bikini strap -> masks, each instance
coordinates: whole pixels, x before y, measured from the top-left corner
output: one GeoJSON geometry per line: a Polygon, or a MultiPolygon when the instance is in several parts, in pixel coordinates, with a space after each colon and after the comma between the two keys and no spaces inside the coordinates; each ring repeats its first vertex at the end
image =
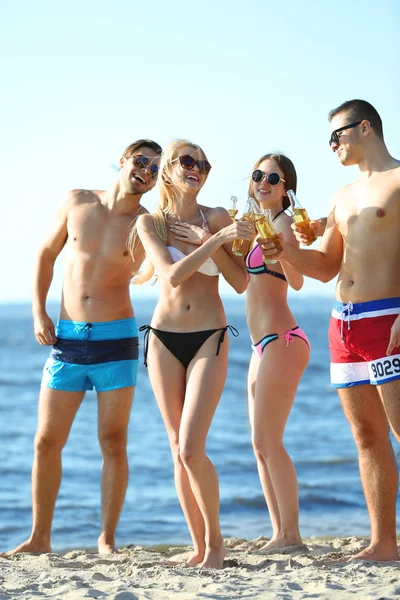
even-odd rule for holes
{"type": "MultiPolygon", "coordinates": [[[[287,282],[286,276],[276,271],[269,269],[265,266],[265,271],[264,272],[270,275],[278,278],[286,282],[287,282]]],[[[265,263],[263,264],[265,265],[265,263]]]]}
{"type": "Polygon", "coordinates": [[[272,219],[272,221],[275,221],[281,214],[285,212],[285,209],[283,209],[277,213],[272,219]]]}
{"type": "Polygon", "coordinates": [[[205,231],[210,231],[209,228],[208,224],[207,219],[206,219],[204,214],[200,207],[201,206],[198,206],[200,214],[202,218],[203,222],[203,229],[207,230],[205,231]]]}
{"type": "Polygon", "coordinates": [[[228,325],[216,331],[221,331],[220,337],[219,337],[216,355],[217,357],[219,354],[220,347],[224,340],[225,334],[225,333],[229,328],[230,332],[235,336],[233,337],[237,337],[239,336],[239,332],[238,331],[235,327],[228,325]]]}
{"type": "Polygon", "coordinates": [[[148,351],[149,335],[152,328],[150,325],[144,325],[139,328],[139,331],[145,331],[144,336],[144,366],[147,367],[147,355],[148,351]]]}

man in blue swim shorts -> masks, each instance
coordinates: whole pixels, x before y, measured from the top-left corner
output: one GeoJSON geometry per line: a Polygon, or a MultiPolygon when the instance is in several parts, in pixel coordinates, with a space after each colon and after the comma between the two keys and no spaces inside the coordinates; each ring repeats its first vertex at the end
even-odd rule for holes
{"type": "Polygon", "coordinates": [[[396,502],[399,482],[398,469],[389,434],[391,429],[400,442],[400,286],[399,269],[400,247],[400,162],[391,156],[385,144],[381,118],[375,108],[366,101],[356,99],[345,102],[328,114],[331,127],[329,145],[343,166],[359,165],[359,179],[342,188],[334,197],[325,232],[318,250],[301,250],[283,242],[283,253],[278,254],[266,240],[262,241],[266,258],[273,255],[286,261],[303,274],[326,282],[338,275],[336,290],[337,301],[333,309],[329,329],[329,343],[331,354],[331,383],[337,390],[357,446],[361,478],[371,525],[371,543],[354,557],[360,560],[391,561],[400,559],[396,536],[396,502]]]}
{"type": "Polygon", "coordinates": [[[115,549],[115,532],[124,500],[128,479],[128,466],[126,450],[128,425],[137,373],[138,357],[138,335],[130,294],[130,283],[144,259],[144,251],[135,234],[136,217],[146,211],[140,204],[141,196],[155,186],[162,147],[150,140],[138,140],[127,147],[121,158],[118,178],[108,191],[74,190],[70,192],[39,252],[34,280],[33,311],[35,335],[40,344],[53,346],[45,365],[40,394],[32,479],[33,499],[33,525],[30,539],[2,556],[23,552],[51,552],[51,528],[55,504],[61,480],[61,454],[76,414],[87,390],[96,389],[98,401],[98,433],[103,460],[102,477],[102,521],[98,547],[99,553],[112,553],[115,549]],[[64,248],[65,266],[62,301],[59,319],[56,328],[46,312],[46,301],[56,259],[64,248]]]}

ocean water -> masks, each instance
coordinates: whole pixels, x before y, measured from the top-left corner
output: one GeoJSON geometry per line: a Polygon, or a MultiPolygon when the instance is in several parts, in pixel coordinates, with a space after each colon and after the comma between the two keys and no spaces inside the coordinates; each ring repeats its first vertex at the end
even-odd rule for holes
{"type": "MultiPolygon", "coordinates": [[[[329,385],[329,354],[327,344],[327,328],[333,298],[300,296],[290,302],[299,324],[308,334],[312,347],[311,360],[301,382],[285,435],[285,444],[295,463],[299,482],[301,532],[305,536],[369,534],[369,523],[358,471],[356,449],[336,393],[329,385]]],[[[30,478],[37,413],[37,401],[42,369],[50,349],[37,344],[33,334],[30,305],[0,306],[0,550],[8,549],[27,539],[31,528],[31,485],[30,478]]],[[[244,313],[244,297],[224,300],[228,322],[240,331],[239,338],[230,337],[230,356],[227,382],[209,434],[207,449],[219,475],[221,496],[221,523],[224,537],[235,536],[253,538],[271,533],[269,518],[259,481],[250,441],[250,432],[247,415],[246,379],[250,353],[250,343],[244,313]]],[[[172,461],[167,438],[145,369],[140,363],[137,387],[130,421],[128,450],[130,467],[130,482],[117,533],[117,544],[184,544],[190,542],[185,522],[174,490],[172,461]]],[[[52,541],[54,550],[95,547],[100,525],[100,480],[101,458],[97,440],[97,403],[95,393],[89,392],[82,403],[63,454],[63,479],[55,510],[52,541]]],[[[135,302],[138,325],[149,323],[156,299],[135,302]]],[[[48,311],[56,319],[57,306],[48,311]]]]}

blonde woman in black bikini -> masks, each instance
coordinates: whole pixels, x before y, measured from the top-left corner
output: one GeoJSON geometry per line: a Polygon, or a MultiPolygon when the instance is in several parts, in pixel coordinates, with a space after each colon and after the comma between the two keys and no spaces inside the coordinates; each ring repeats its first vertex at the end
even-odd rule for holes
{"type": "Polygon", "coordinates": [[[219,491],[217,474],[205,451],[207,434],[225,383],[228,358],[228,341],[226,317],[218,291],[218,274],[222,274],[228,283],[240,294],[248,287],[244,260],[231,253],[232,241],[237,238],[253,239],[255,230],[246,222],[233,222],[224,208],[208,208],[197,203],[197,196],[207,179],[211,166],[201,148],[183,140],[176,140],[165,151],[161,160],[159,180],[160,201],[156,214],[139,216],[137,223],[137,230],[151,265],[150,272],[145,273],[140,281],[150,277],[155,270],[160,283],[160,298],[154,313],[151,326],[145,326],[145,360],[148,364],[150,380],[166,427],[174,460],[176,489],[193,541],[194,551],[187,564],[221,569],[225,553],[219,522],[219,491]]]}

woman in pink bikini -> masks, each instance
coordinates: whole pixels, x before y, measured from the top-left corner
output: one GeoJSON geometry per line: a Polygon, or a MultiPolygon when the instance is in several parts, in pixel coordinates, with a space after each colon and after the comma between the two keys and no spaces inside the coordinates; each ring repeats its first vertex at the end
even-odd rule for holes
{"type": "Polygon", "coordinates": [[[155,214],[138,216],[137,230],[151,265],[150,272],[138,281],[144,281],[155,268],[160,284],[160,297],[150,325],[145,325],[145,357],[153,390],[167,430],[175,467],[175,482],[179,499],[193,540],[194,551],[187,564],[213,568],[222,568],[225,551],[219,523],[219,494],[217,474],[205,451],[206,438],[225,383],[228,357],[228,341],[226,317],[218,291],[218,274],[222,275],[238,293],[244,292],[247,286],[246,270],[243,259],[232,255],[232,240],[243,237],[253,240],[254,230],[251,224],[242,221],[233,223],[227,211],[221,208],[209,208],[198,204],[197,197],[207,179],[211,166],[201,148],[183,140],[176,140],[166,149],[161,160],[159,180],[160,203],[155,214]]]}
{"type": "MultiPolygon", "coordinates": [[[[249,281],[247,291],[247,319],[252,341],[253,354],[250,363],[248,380],[249,410],[253,444],[260,479],[272,523],[273,533],[271,540],[260,549],[270,551],[301,544],[298,519],[298,489],[295,468],[283,444],[283,434],[301,377],[309,361],[310,347],[306,334],[300,329],[287,303],[288,284],[295,290],[300,290],[303,284],[303,276],[282,260],[272,264],[264,264],[260,246],[256,242],[246,259],[249,281]]],[[[291,189],[296,192],[297,177],[293,163],[284,155],[276,153],[262,156],[255,164],[251,178],[249,196],[255,199],[262,209],[270,209],[274,226],[292,245],[297,245],[291,226],[292,218],[284,211],[291,205],[285,191],[291,189]]]]}

